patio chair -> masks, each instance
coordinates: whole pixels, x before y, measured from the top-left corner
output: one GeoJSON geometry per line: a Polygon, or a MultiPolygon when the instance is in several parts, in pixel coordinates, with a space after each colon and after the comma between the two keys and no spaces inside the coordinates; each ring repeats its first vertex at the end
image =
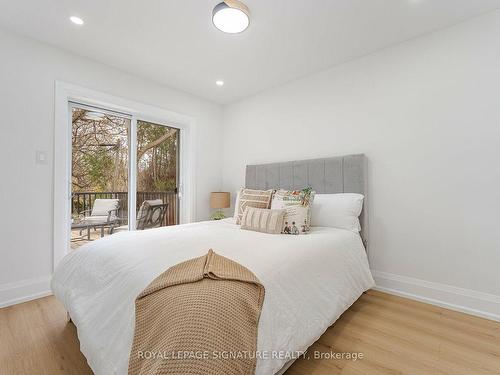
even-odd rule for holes
{"type": "MultiPolygon", "coordinates": [[[[168,207],[168,203],[164,203],[160,198],[155,200],[147,200],[143,201],[138,211],[136,221],[136,230],[142,230],[149,229],[162,226],[168,207]]],[[[111,233],[128,230],[127,224],[122,226],[109,229],[111,233]]]]}
{"type": "Polygon", "coordinates": [[[91,226],[91,224],[95,224],[94,230],[99,226],[114,225],[119,222],[118,213],[120,205],[120,199],[95,199],[93,203],[92,209],[90,209],[80,212],[80,215],[84,215],[80,222],[87,223],[91,226]]]}

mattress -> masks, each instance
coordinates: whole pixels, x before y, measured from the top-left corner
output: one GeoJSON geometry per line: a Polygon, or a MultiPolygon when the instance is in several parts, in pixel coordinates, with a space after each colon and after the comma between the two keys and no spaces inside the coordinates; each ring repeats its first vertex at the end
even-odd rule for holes
{"type": "Polygon", "coordinates": [[[203,255],[210,249],[245,266],[257,276],[265,287],[266,293],[259,324],[257,349],[259,353],[256,370],[256,375],[275,374],[298,352],[305,351],[365,291],[374,286],[365,250],[358,234],[342,229],[313,227],[309,234],[296,236],[286,235],[274,235],[242,230],[230,219],[218,221],[210,221],[139,231],[117,233],[90,243],[67,255],[59,264],[52,279],[52,290],[68,311],[76,325],[82,352],[96,375],[126,374],[134,327],[134,302],[137,295],[154,279],[168,268],[180,262],[203,255]]]}

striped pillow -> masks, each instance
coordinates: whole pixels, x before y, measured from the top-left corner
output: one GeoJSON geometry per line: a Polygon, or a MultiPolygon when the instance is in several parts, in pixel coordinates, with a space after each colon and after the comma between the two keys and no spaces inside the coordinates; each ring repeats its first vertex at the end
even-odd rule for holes
{"type": "Polygon", "coordinates": [[[285,209],[272,210],[270,209],[263,209],[251,207],[247,207],[244,212],[241,221],[241,229],[249,230],[272,234],[279,234],[282,232],[284,219],[286,211],[285,209]]]}
{"type": "Polygon", "coordinates": [[[237,211],[236,224],[241,224],[241,219],[245,210],[247,207],[264,208],[269,208],[274,190],[256,190],[243,188],[240,190],[239,197],[238,205],[236,208],[237,211]]]}

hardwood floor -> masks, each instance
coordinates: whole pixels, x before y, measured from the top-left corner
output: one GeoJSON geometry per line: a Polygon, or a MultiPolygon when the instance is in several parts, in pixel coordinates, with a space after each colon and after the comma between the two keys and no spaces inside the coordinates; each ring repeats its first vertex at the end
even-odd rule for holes
{"type": "MultiPolygon", "coordinates": [[[[494,322],[375,291],[368,291],[307,351],[311,359],[301,358],[287,371],[286,375],[363,374],[448,374],[461,375],[500,374],[500,323],[494,322]],[[363,358],[355,361],[346,359],[312,359],[319,353],[362,353],[363,358]]],[[[80,349],[74,325],[67,322],[65,309],[54,297],[47,297],[7,308],[0,309],[0,375],[21,374],[92,374],[80,349]]]]}
{"type": "Polygon", "coordinates": [[[93,374],[80,351],[75,326],[67,321],[65,308],[52,296],[47,297],[13,306],[0,309],[0,375],[23,374],[51,375],[62,374],[93,374]]]}

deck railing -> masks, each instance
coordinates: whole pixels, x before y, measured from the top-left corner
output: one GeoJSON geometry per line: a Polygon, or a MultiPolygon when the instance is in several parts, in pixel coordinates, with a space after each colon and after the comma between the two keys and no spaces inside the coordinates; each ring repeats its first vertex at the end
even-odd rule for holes
{"type": "MultiPolygon", "coordinates": [[[[72,215],[77,215],[81,212],[87,210],[91,210],[95,199],[120,199],[120,217],[124,223],[127,223],[128,213],[128,192],[74,192],[72,195],[71,205],[72,215]]],[[[168,203],[168,207],[164,221],[163,226],[178,224],[178,196],[177,191],[151,192],[145,192],[141,191],[137,192],[136,203],[137,201],[136,213],[144,200],[149,200],[162,199],[163,203],[168,203]]]]}

